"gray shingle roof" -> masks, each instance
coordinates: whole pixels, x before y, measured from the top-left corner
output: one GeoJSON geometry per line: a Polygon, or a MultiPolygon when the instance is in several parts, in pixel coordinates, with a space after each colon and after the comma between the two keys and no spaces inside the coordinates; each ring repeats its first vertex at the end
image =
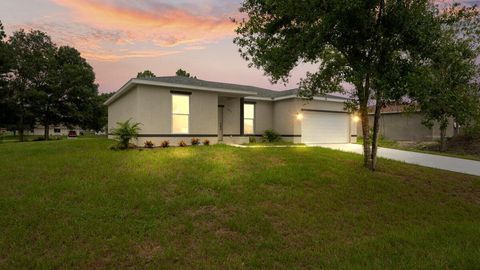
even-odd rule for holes
{"type": "MultiPolygon", "coordinates": [[[[235,84],[218,82],[208,81],[180,76],[166,76],[168,77],[163,77],[141,78],[144,80],[160,82],[174,84],[179,84],[191,86],[195,86],[213,88],[234,90],[251,92],[256,93],[258,97],[262,97],[273,98],[287,96],[292,95],[296,95],[299,89],[295,89],[280,91],[276,91],[258,87],[252,86],[235,84]]],[[[331,95],[326,95],[326,97],[338,98],[347,100],[347,98],[331,95]]]]}

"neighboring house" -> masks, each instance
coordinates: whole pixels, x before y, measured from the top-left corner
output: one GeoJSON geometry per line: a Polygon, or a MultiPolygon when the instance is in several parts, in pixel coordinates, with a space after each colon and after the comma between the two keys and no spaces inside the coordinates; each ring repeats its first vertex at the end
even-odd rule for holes
{"type": "Polygon", "coordinates": [[[353,116],[343,110],[346,98],[328,95],[309,101],[298,98],[296,90],[276,91],[249,86],[206,81],[190,78],[176,76],[139,79],[131,79],[105,103],[108,107],[108,126],[110,131],[116,127],[116,123],[131,119],[142,124],[137,144],[142,145],[147,139],[158,145],[165,139],[176,145],[181,139],[189,144],[191,138],[209,139],[213,143],[221,142],[230,143],[246,143],[251,136],[259,137],[267,130],[272,129],[279,133],[284,140],[300,143],[347,143],[356,140],[356,124],[353,116]]]}
{"type": "MultiPolygon", "coordinates": [[[[67,136],[70,131],[75,131],[79,136],[79,134],[84,131],[79,127],[68,128],[68,127],[62,125],[58,126],[50,126],[49,131],[49,135],[52,136],[67,136]]],[[[42,136],[46,133],[45,132],[44,126],[39,125],[34,127],[34,129],[29,131],[24,134],[28,135],[33,135],[42,136]]]]}
{"type": "MultiPolygon", "coordinates": [[[[380,120],[380,136],[388,140],[401,141],[429,141],[438,140],[440,137],[440,130],[438,124],[435,124],[431,129],[422,124],[424,117],[420,111],[409,112],[405,111],[405,106],[394,104],[383,108],[380,120]]],[[[452,137],[454,134],[454,124],[452,120],[447,129],[447,137],[452,137]]],[[[373,128],[374,115],[372,107],[369,117],[369,123],[371,128],[373,128]]],[[[359,136],[361,136],[362,132],[361,122],[359,122],[357,127],[359,136]]]]}

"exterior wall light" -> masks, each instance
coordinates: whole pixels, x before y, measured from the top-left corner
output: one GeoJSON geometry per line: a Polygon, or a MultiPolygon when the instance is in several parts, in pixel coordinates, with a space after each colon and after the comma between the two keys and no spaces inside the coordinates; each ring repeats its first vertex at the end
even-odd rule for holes
{"type": "Polygon", "coordinates": [[[356,115],[353,116],[353,120],[356,124],[357,123],[360,121],[360,117],[356,115]]]}
{"type": "Polygon", "coordinates": [[[303,120],[303,114],[301,113],[297,113],[296,117],[298,121],[299,120],[303,120]]]}

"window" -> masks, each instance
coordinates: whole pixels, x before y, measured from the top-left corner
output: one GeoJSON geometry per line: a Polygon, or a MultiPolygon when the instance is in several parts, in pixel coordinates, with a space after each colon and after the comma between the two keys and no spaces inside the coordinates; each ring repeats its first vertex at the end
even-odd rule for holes
{"type": "Polygon", "coordinates": [[[172,134],[189,134],[189,102],[190,96],[186,95],[172,94],[172,134]]]}
{"type": "Polygon", "coordinates": [[[61,129],[59,128],[54,128],[54,133],[60,133],[61,131],[61,129]]]}
{"type": "Polygon", "coordinates": [[[243,122],[244,120],[244,134],[254,134],[254,128],[255,108],[255,104],[250,104],[246,103],[245,105],[244,103],[244,117],[243,122]]]}

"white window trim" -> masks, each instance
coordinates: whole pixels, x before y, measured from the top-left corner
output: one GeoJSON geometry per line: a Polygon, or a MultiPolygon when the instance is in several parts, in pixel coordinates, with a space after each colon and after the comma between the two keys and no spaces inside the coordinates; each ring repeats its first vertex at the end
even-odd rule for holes
{"type": "Polygon", "coordinates": [[[171,96],[171,134],[174,135],[186,135],[190,134],[191,126],[190,111],[191,113],[191,95],[187,94],[176,93],[172,93],[171,96]],[[188,114],[184,114],[174,113],[173,110],[173,96],[187,96],[188,98],[189,113],[188,114]],[[174,133],[173,130],[174,123],[173,119],[175,115],[187,115],[188,117],[188,131],[185,133],[174,133]]]}
{"type": "Polygon", "coordinates": [[[255,103],[251,103],[246,102],[243,106],[244,106],[243,111],[244,109],[244,113],[242,121],[244,121],[243,126],[243,134],[246,135],[253,135],[255,134],[256,126],[255,122],[256,116],[256,105],[255,103]],[[245,105],[253,105],[253,118],[246,118],[245,115],[245,105]],[[253,120],[253,128],[252,133],[249,133],[245,132],[245,120],[253,120]]]}

